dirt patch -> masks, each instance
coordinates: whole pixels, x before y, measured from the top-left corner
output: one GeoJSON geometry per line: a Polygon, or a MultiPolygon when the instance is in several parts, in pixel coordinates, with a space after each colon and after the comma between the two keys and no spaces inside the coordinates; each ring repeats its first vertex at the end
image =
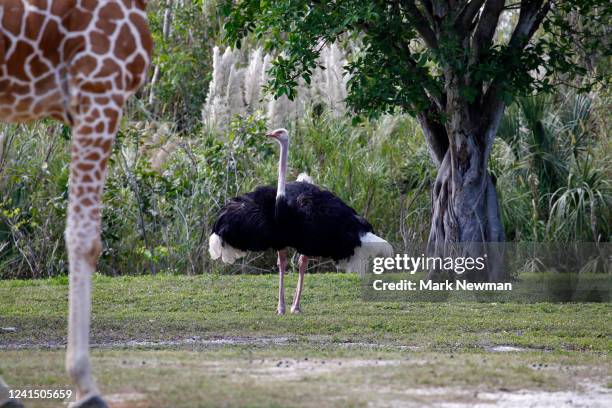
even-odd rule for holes
{"type": "Polygon", "coordinates": [[[510,352],[518,352],[531,351],[535,351],[535,349],[533,349],[522,347],[507,345],[499,345],[495,346],[487,347],[484,349],[489,352],[497,352],[501,353],[510,352]]]}
{"type": "MultiPolygon", "coordinates": [[[[478,394],[478,402],[470,406],[478,408],[486,408],[493,407],[508,408],[531,407],[535,408],[542,407],[550,407],[563,408],[567,407],[602,408],[606,408],[612,406],[612,392],[600,385],[590,385],[588,386],[582,386],[582,391],[559,391],[553,392],[526,390],[522,390],[510,392],[483,392],[478,394]]],[[[456,405],[444,405],[448,407],[456,407],[456,405]]]]}
{"type": "Polygon", "coordinates": [[[134,392],[128,392],[124,393],[109,394],[104,396],[104,397],[110,408],[151,408],[151,406],[147,400],[147,396],[145,394],[134,392]]]}
{"type": "Polygon", "coordinates": [[[305,359],[256,360],[252,361],[248,367],[235,370],[238,375],[248,375],[259,380],[263,380],[278,381],[279,379],[285,381],[291,381],[300,380],[319,375],[366,367],[374,367],[397,366],[403,363],[399,360],[354,359],[305,359]]]}
{"type": "Polygon", "coordinates": [[[606,408],[612,406],[612,392],[600,385],[581,386],[579,391],[558,391],[554,392],[534,390],[526,390],[487,392],[453,387],[435,387],[400,390],[388,388],[380,388],[370,395],[376,396],[376,400],[369,401],[368,407],[377,408],[393,408],[397,407],[414,408],[426,406],[433,406],[443,408],[542,408],[606,408]]]}

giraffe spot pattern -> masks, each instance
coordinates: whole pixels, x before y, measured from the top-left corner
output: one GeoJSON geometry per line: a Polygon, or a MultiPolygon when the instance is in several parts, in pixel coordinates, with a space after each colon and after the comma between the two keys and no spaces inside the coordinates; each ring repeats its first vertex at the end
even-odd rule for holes
{"type": "Polygon", "coordinates": [[[70,253],[76,251],[95,259],[99,251],[100,205],[108,159],[120,120],[124,102],[144,83],[153,48],[145,10],[146,0],[0,0],[0,121],[10,123],[25,122],[48,117],[59,119],[73,128],[71,158],[69,210],[66,238],[70,253]]]}

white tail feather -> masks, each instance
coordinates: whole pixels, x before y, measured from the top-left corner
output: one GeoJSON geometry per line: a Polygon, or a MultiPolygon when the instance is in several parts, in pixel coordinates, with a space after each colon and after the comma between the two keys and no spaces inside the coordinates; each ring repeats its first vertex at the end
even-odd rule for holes
{"type": "Polygon", "coordinates": [[[304,172],[299,174],[296,180],[298,182],[303,182],[311,184],[314,184],[314,182],[311,176],[309,176],[306,172],[305,174],[304,172]]]}
{"type": "Polygon", "coordinates": [[[360,274],[360,276],[364,276],[367,268],[368,262],[372,257],[380,256],[391,257],[394,253],[392,246],[385,240],[370,232],[369,232],[361,237],[361,246],[355,248],[355,253],[351,257],[338,262],[338,268],[346,270],[348,272],[356,272],[360,274]]]}
{"type": "Polygon", "coordinates": [[[238,259],[246,255],[246,252],[235,248],[226,243],[224,243],[221,237],[214,232],[209,239],[209,253],[212,259],[215,260],[221,258],[223,262],[228,264],[232,264],[238,259]]]}

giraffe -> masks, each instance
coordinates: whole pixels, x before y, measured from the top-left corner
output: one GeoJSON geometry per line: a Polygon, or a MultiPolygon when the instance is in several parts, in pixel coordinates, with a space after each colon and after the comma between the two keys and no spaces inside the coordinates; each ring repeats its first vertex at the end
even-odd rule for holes
{"type": "MultiPolygon", "coordinates": [[[[69,262],[69,306],[66,369],[76,389],[76,400],[70,407],[107,407],[93,379],[89,352],[89,334],[91,303],[91,281],[101,249],[100,226],[101,197],[113,142],[122,117],[124,103],[145,81],[153,46],[146,15],[147,0],[0,0],[0,122],[20,123],[46,118],[55,118],[72,127],[69,198],[65,236],[69,262]]],[[[0,407],[22,406],[19,402],[8,400],[8,387],[0,378],[0,407]]]]}

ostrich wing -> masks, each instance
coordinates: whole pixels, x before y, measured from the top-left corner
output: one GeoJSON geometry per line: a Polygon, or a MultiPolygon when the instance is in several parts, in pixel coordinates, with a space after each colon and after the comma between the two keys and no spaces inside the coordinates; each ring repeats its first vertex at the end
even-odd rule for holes
{"type": "Polygon", "coordinates": [[[291,246],[296,248],[298,252],[308,256],[318,256],[329,257],[335,260],[343,259],[353,255],[355,248],[361,245],[360,237],[373,230],[371,226],[364,218],[357,215],[354,209],[345,204],[342,200],[330,192],[311,185],[307,185],[297,186],[298,183],[290,183],[287,187],[287,199],[295,232],[292,236],[291,246]]]}
{"type": "Polygon", "coordinates": [[[271,247],[275,247],[274,210],[276,192],[272,186],[259,187],[254,191],[231,199],[222,209],[213,228],[213,232],[220,236],[224,242],[242,251],[263,251],[271,247]]]}

